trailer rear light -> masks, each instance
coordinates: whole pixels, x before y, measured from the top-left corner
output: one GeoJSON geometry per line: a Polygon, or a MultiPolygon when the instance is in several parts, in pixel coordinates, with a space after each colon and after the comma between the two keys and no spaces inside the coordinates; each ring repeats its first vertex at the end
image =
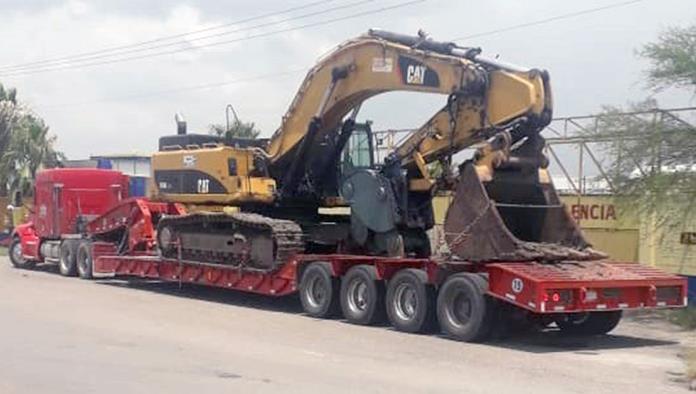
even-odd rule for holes
{"type": "Polygon", "coordinates": [[[572,290],[549,290],[543,294],[543,302],[561,303],[568,304],[572,301],[572,290]]]}

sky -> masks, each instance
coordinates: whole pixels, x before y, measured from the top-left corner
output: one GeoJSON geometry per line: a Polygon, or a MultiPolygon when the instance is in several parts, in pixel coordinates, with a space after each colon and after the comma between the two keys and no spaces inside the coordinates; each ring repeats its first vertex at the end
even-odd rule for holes
{"type": "MultiPolygon", "coordinates": [[[[93,155],[137,152],[147,154],[156,149],[158,137],[175,132],[174,113],[182,112],[193,132],[206,132],[209,123],[225,123],[225,105],[232,104],[242,120],[253,121],[267,137],[277,128],[307,69],[322,55],[341,42],[375,27],[413,35],[421,28],[436,40],[448,40],[621,2],[617,0],[554,1],[548,0],[426,0],[378,13],[275,34],[269,32],[350,16],[376,9],[404,4],[407,0],[367,1],[333,0],[291,13],[244,23],[238,21],[316,2],[315,0],[256,1],[121,0],[0,0],[0,35],[4,40],[0,54],[0,83],[19,89],[19,98],[44,118],[58,138],[57,147],[71,159],[81,159],[93,155]],[[160,50],[190,48],[170,55],[76,68],[76,63],[63,63],[60,70],[19,73],[10,66],[80,54],[232,23],[236,33],[201,41],[187,36],[182,44],[160,50]],[[201,44],[226,40],[237,40],[227,44],[201,48],[201,44]],[[311,17],[285,21],[309,13],[318,13],[311,17]],[[249,29],[261,23],[267,26],[249,29]]],[[[636,55],[636,50],[670,26],[681,26],[696,22],[696,3],[692,0],[644,0],[636,3],[566,19],[458,41],[460,45],[481,47],[485,55],[520,65],[547,69],[551,74],[556,116],[583,115],[598,112],[603,105],[620,106],[646,98],[652,94],[642,82],[648,63],[636,55]]],[[[374,121],[373,129],[418,127],[445,103],[445,97],[404,93],[388,93],[369,100],[363,107],[360,118],[374,121]]],[[[655,96],[664,108],[696,105],[692,94],[671,89],[655,96]]],[[[146,52],[138,52],[127,55],[134,57],[146,52]]]]}

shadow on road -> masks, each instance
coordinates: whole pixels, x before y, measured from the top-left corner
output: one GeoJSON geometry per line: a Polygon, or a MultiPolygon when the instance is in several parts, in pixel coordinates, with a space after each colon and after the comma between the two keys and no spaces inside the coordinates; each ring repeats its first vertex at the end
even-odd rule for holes
{"type": "Polygon", "coordinates": [[[678,344],[678,342],[611,334],[592,337],[575,337],[564,335],[560,331],[550,329],[545,331],[516,335],[488,343],[492,346],[538,354],[574,351],[575,353],[591,355],[598,354],[600,350],[622,349],[671,345],[678,344]]]}
{"type": "Polygon", "coordinates": [[[128,280],[114,279],[96,280],[99,284],[133,289],[158,293],[199,300],[256,309],[261,309],[271,311],[298,314],[303,312],[298,298],[294,296],[274,297],[205,286],[187,283],[183,283],[181,288],[178,283],[133,278],[128,280]]]}
{"type": "MultiPolygon", "coordinates": [[[[302,314],[302,308],[297,296],[273,297],[185,283],[180,287],[178,283],[164,282],[134,278],[129,280],[112,279],[96,281],[100,284],[133,289],[235,306],[283,313],[302,314]]],[[[595,354],[602,350],[646,347],[672,345],[679,342],[635,337],[623,335],[608,335],[588,338],[578,337],[570,337],[561,333],[557,330],[549,329],[539,332],[521,333],[508,336],[503,339],[497,339],[486,342],[486,345],[539,354],[573,351],[577,353],[590,355],[595,354]]],[[[376,327],[374,329],[390,329],[387,324],[376,327]]],[[[450,340],[443,336],[442,340],[450,340]]]]}

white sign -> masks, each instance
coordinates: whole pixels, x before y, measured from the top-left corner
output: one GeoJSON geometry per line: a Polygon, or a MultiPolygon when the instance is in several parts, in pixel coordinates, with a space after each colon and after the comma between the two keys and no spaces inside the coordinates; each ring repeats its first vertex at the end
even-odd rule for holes
{"type": "Polygon", "coordinates": [[[393,58],[376,57],[378,58],[373,58],[372,67],[372,72],[389,73],[393,71],[393,58]]]}

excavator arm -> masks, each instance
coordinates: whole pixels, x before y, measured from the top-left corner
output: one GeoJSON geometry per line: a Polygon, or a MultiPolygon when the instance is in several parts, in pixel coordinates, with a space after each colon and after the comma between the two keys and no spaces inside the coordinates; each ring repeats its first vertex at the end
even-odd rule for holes
{"type": "MultiPolygon", "coordinates": [[[[467,147],[488,137],[490,133],[504,128],[519,127],[539,131],[551,117],[551,101],[547,73],[536,70],[525,70],[481,58],[479,48],[464,48],[451,43],[434,41],[422,36],[409,36],[371,29],[367,34],[343,44],[319,61],[306,77],[283,119],[280,127],[272,136],[267,150],[270,170],[281,186],[281,197],[292,195],[301,179],[326,177],[312,174],[311,162],[317,162],[317,156],[328,156],[335,160],[352,130],[347,115],[370,97],[384,92],[409,91],[447,95],[447,104],[422,128],[411,136],[395,153],[400,165],[411,166],[420,162],[429,162],[467,147]],[[324,143],[327,139],[339,142],[333,152],[320,152],[311,148],[324,143]]],[[[334,163],[328,161],[313,165],[317,168],[332,168],[334,163]]],[[[305,188],[315,192],[323,180],[313,179],[314,185],[305,188]]]]}
{"type": "Polygon", "coordinates": [[[384,92],[403,91],[483,97],[488,72],[465,56],[460,56],[434,51],[430,47],[413,45],[392,40],[381,32],[372,30],[368,34],[342,44],[321,60],[310,70],[282,120],[282,124],[272,137],[268,149],[271,165],[282,162],[295,155],[298,147],[315,125],[316,139],[337,129],[346,115],[370,97],[384,92]]]}

